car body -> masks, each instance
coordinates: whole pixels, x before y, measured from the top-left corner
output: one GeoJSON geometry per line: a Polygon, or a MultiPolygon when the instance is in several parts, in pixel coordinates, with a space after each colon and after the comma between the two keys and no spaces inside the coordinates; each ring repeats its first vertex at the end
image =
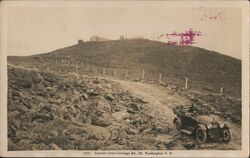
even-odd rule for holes
{"type": "Polygon", "coordinates": [[[230,130],[231,126],[228,122],[221,122],[217,121],[212,117],[209,115],[200,114],[198,113],[198,109],[194,106],[192,105],[188,105],[190,106],[178,106],[175,108],[173,110],[176,115],[176,116],[173,121],[174,124],[177,130],[186,133],[190,135],[194,134],[196,138],[199,143],[203,143],[207,141],[207,139],[214,139],[221,140],[226,143],[230,142],[231,138],[230,130]]]}

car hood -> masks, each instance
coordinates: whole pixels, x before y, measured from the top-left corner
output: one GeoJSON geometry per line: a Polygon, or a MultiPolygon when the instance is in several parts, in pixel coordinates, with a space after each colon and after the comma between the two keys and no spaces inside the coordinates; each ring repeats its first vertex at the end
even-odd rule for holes
{"type": "Polygon", "coordinates": [[[213,120],[214,119],[210,116],[204,115],[200,115],[196,117],[196,120],[201,123],[206,125],[211,124],[211,123],[213,120]]]}

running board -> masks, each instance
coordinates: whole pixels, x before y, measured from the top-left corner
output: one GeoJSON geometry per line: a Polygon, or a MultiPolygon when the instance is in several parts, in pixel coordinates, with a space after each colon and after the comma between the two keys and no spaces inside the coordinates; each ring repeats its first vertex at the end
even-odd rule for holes
{"type": "Polygon", "coordinates": [[[193,132],[185,129],[181,129],[180,131],[187,134],[191,135],[192,133],[193,132]]]}

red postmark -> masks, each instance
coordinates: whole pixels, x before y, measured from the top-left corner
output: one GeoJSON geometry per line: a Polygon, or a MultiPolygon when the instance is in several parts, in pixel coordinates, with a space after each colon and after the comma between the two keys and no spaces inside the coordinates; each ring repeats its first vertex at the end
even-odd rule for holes
{"type": "Polygon", "coordinates": [[[198,11],[197,12],[196,14],[200,16],[196,18],[200,19],[198,20],[204,21],[206,20],[211,21],[209,20],[224,21],[226,19],[224,13],[220,10],[216,8],[213,8],[205,7],[199,6],[201,7],[193,8],[194,11],[198,11]]]}
{"type": "Polygon", "coordinates": [[[202,33],[199,31],[195,31],[192,29],[187,30],[189,31],[181,32],[176,32],[176,31],[172,33],[162,34],[159,36],[158,35],[158,40],[167,40],[166,43],[168,45],[190,45],[195,44],[195,37],[200,36],[201,36],[202,33]]]}

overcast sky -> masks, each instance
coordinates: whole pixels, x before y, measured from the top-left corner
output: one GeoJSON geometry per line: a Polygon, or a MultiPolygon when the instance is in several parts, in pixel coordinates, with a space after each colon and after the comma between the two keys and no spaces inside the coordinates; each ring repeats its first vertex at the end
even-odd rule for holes
{"type": "MultiPolygon", "coordinates": [[[[159,40],[156,38],[162,34],[171,33],[175,31],[179,32],[183,32],[190,29],[201,32],[203,36],[195,38],[196,46],[215,51],[240,59],[241,57],[241,10],[238,8],[225,8],[185,7],[151,7],[146,7],[60,7],[14,7],[8,8],[8,29],[7,33],[8,37],[8,43],[7,47],[8,55],[27,55],[47,52],[64,47],[76,44],[78,39],[82,39],[86,41],[93,35],[97,35],[111,39],[118,39],[121,34],[127,37],[141,36],[153,40],[159,40]]],[[[162,42],[167,39],[161,38],[162,42]]]]}

